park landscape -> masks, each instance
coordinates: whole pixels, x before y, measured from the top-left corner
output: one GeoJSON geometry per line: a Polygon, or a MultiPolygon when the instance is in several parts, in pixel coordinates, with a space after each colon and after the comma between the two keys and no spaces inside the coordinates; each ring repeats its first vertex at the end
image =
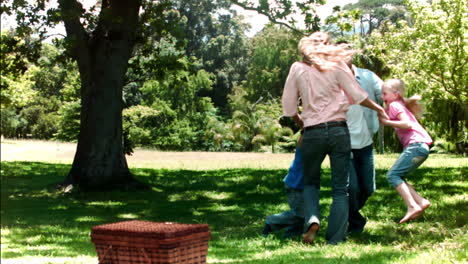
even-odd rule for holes
{"type": "MultiPolygon", "coordinates": [[[[207,263],[402,263],[466,263],[467,259],[468,186],[466,179],[468,164],[466,157],[447,154],[432,154],[422,167],[412,175],[410,182],[418,186],[422,194],[430,199],[432,204],[422,217],[406,224],[397,224],[405,210],[402,200],[387,183],[385,174],[398,154],[376,154],[377,190],[363,211],[369,221],[364,234],[348,237],[348,242],[335,246],[326,245],[324,236],[321,232],[315,245],[304,245],[299,238],[282,240],[281,231],[264,238],[260,233],[267,215],[288,209],[281,182],[294,154],[250,153],[164,152],[138,148],[133,155],[128,157],[130,169],[137,179],[148,184],[151,189],[138,191],[126,190],[63,193],[53,187],[68,174],[76,144],[28,140],[3,140],[1,144],[2,161],[1,172],[1,259],[2,263],[14,264],[33,263],[68,263],[73,264],[98,263],[96,252],[90,238],[91,226],[133,219],[159,222],[206,223],[210,226],[212,237],[209,243],[207,263]]],[[[322,214],[327,217],[330,202],[330,168],[326,163],[324,167],[322,214]]]]}
{"type": "Polygon", "coordinates": [[[255,1],[238,0],[104,1],[76,0],[40,1],[2,0],[0,124],[1,128],[1,262],[11,264],[70,264],[99,263],[90,236],[91,229],[94,225],[130,220],[208,224],[211,230],[207,263],[425,263],[467,263],[468,182],[468,106],[466,33],[468,29],[467,0],[371,0],[343,1],[325,18],[318,7],[327,3],[321,0],[287,0],[255,1]],[[333,43],[345,40],[356,50],[353,65],[375,72],[382,79],[401,78],[407,86],[408,95],[421,94],[425,113],[419,121],[434,139],[430,158],[407,179],[432,203],[421,217],[404,224],[397,224],[405,211],[404,204],[384,176],[402,149],[393,129],[382,127],[374,138],[377,190],[362,210],[369,221],[363,234],[349,236],[345,243],[334,246],[327,245],[324,236],[331,199],[329,162],[324,162],[321,195],[322,228],[313,245],[302,244],[300,237],[284,240],[280,231],[263,238],[261,232],[266,216],[287,209],[282,180],[291,162],[300,131],[290,119],[282,118],[281,96],[291,64],[302,59],[298,52],[298,40],[316,31],[326,31],[333,43]],[[268,18],[268,24],[254,32],[244,16],[246,10],[268,18]]]}

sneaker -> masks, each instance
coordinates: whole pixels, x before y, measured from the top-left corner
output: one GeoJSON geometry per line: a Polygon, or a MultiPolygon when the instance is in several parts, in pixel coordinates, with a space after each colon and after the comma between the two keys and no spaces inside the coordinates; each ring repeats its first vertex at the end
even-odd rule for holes
{"type": "Polygon", "coordinates": [[[265,225],[262,231],[262,234],[265,238],[268,237],[269,233],[273,232],[272,231],[272,229],[270,225],[269,224],[265,224],[265,225]]]}

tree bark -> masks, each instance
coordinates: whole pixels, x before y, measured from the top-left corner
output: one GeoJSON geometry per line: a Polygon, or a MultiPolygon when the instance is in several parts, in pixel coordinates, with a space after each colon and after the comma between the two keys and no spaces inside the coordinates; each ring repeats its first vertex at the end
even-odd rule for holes
{"type": "Polygon", "coordinates": [[[60,0],[59,3],[67,34],[68,50],[78,64],[81,80],[81,120],[79,137],[76,152],[71,169],[65,182],[69,184],[77,185],[83,189],[92,189],[97,190],[121,187],[135,181],[128,168],[123,148],[122,115],[123,105],[122,92],[125,75],[135,42],[135,31],[138,21],[138,13],[141,5],[140,1],[108,0],[103,0],[96,28],[91,33],[87,33],[80,21],[83,10],[80,3],[75,0],[60,0]]]}

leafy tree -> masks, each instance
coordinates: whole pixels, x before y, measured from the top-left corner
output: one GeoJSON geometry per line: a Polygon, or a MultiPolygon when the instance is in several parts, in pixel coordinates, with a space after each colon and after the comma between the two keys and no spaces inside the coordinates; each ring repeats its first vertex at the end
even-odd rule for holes
{"type": "Polygon", "coordinates": [[[122,143],[122,110],[123,106],[122,89],[129,59],[132,53],[136,38],[136,29],[139,24],[139,11],[143,4],[139,1],[125,1],[113,0],[100,2],[96,7],[101,7],[98,16],[92,16],[92,12],[87,12],[78,1],[59,0],[57,9],[49,8],[45,5],[45,1],[37,1],[33,6],[24,1],[12,1],[2,6],[2,10],[16,11],[20,31],[25,31],[36,22],[51,22],[46,18],[64,22],[67,35],[67,53],[77,62],[81,80],[81,114],[80,131],[77,149],[71,170],[67,178],[67,183],[76,184],[86,189],[112,187],[133,181],[125,159],[122,143]],[[47,7],[48,17],[39,17],[47,7]]]}
{"type": "Polygon", "coordinates": [[[256,3],[251,1],[239,0],[231,0],[232,3],[240,6],[246,10],[252,10],[268,17],[269,21],[275,24],[283,26],[299,34],[307,35],[320,29],[320,18],[316,12],[315,6],[325,4],[326,1],[322,0],[293,1],[289,0],[274,0],[276,1],[261,0],[256,3]],[[303,16],[305,29],[301,29],[299,26],[302,21],[297,21],[292,14],[299,14],[303,16]]]}
{"type": "Polygon", "coordinates": [[[361,30],[361,35],[370,35],[375,29],[379,28],[382,22],[387,19],[391,19],[394,23],[398,19],[404,17],[405,10],[401,8],[395,8],[402,5],[404,1],[402,0],[359,0],[357,3],[345,5],[343,8],[345,10],[352,10],[357,9],[361,10],[362,14],[360,18],[361,30]]]}
{"type": "Polygon", "coordinates": [[[198,67],[212,74],[213,74],[213,89],[201,91],[200,96],[209,96],[215,105],[220,108],[225,112],[227,103],[227,96],[231,90],[234,83],[239,82],[244,79],[247,71],[248,57],[248,50],[247,41],[245,35],[248,26],[237,17],[235,12],[229,9],[231,2],[224,0],[218,0],[216,1],[206,0],[200,1],[175,1],[175,8],[186,21],[181,27],[182,37],[186,42],[185,48],[185,54],[190,58],[194,57],[198,59],[198,67]]]}
{"type": "Polygon", "coordinates": [[[271,152],[275,153],[278,142],[285,137],[286,139],[293,136],[293,132],[290,128],[286,127],[282,127],[279,122],[279,117],[281,116],[282,110],[281,103],[277,100],[272,100],[267,103],[257,105],[256,113],[259,117],[256,125],[258,126],[258,133],[252,140],[253,145],[266,145],[271,146],[271,152]]]}
{"type": "Polygon", "coordinates": [[[404,21],[397,25],[387,24],[387,32],[374,34],[369,45],[376,56],[387,62],[392,76],[403,79],[407,85],[409,94],[420,93],[426,100],[430,100],[426,108],[428,113],[424,122],[439,137],[446,137],[449,141],[462,143],[468,141],[468,91],[465,86],[468,82],[466,74],[467,70],[466,32],[468,23],[465,8],[467,4],[466,0],[435,0],[430,4],[420,3],[416,1],[407,1],[406,4],[411,15],[412,21],[411,25],[404,21]]]}
{"type": "Polygon", "coordinates": [[[58,114],[59,116],[58,121],[59,123],[56,136],[56,139],[60,140],[65,141],[77,142],[79,133],[80,123],[80,113],[81,103],[79,99],[75,101],[65,101],[60,107],[58,114]]]}
{"type": "Polygon", "coordinates": [[[2,76],[2,85],[3,85],[1,93],[2,93],[2,107],[7,107],[13,109],[21,108],[31,103],[35,97],[39,93],[34,89],[33,74],[31,71],[26,71],[25,73],[15,77],[11,76],[2,76]]]}
{"type": "Polygon", "coordinates": [[[221,151],[232,150],[233,141],[232,135],[230,132],[230,128],[229,123],[225,123],[216,113],[215,111],[211,111],[206,117],[206,125],[204,133],[203,133],[205,145],[205,149],[209,151],[221,151]]]}
{"type": "Polygon", "coordinates": [[[22,35],[18,35],[11,31],[1,31],[0,56],[0,67],[1,71],[0,80],[0,100],[2,108],[9,107],[15,108],[22,107],[28,104],[31,99],[35,96],[35,92],[32,89],[33,82],[31,73],[25,74],[29,67],[30,61],[36,60],[39,56],[39,46],[35,40],[31,36],[26,34],[22,35]]]}
{"type": "Polygon", "coordinates": [[[57,131],[58,127],[58,118],[57,111],[58,111],[60,102],[58,98],[55,96],[46,97],[38,96],[28,105],[21,109],[20,116],[27,121],[24,127],[21,128],[22,136],[29,135],[33,138],[44,139],[48,139],[52,138],[57,131]]]}
{"type": "Polygon", "coordinates": [[[288,74],[291,64],[298,59],[297,43],[299,38],[288,30],[283,29],[270,25],[252,39],[252,45],[253,49],[246,81],[241,85],[248,93],[247,98],[254,103],[260,98],[267,99],[277,98],[281,96],[283,91],[284,83],[288,74]]]}
{"type": "Polygon", "coordinates": [[[2,135],[9,138],[13,138],[18,137],[21,132],[20,131],[22,127],[26,126],[27,122],[27,121],[23,119],[20,115],[16,113],[15,109],[9,108],[1,108],[0,111],[0,116],[1,120],[0,124],[1,134],[2,135]]]}
{"type": "MultiPolygon", "coordinates": [[[[177,24],[171,24],[167,11],[171,10],[172,1],[138,1],[108,0],[100,1],[89,10],[85,10],[80,2],[73,0],[58,0],[58,8],[52,8],[43,0],[32,3],[20,0],[2,1],[2,12],[17,14],[18,32],[28,33],[33,31],[32,26],[40,24],[37,31],[41,39],[46,33],[45,28],[41,26],[63,22],[66,30],[66,53],[77,63],[81,81],[80,96],[81,101],[80,130],[76,152],[71,169],[64,184],[75,184],[85,189],[99,189],[120,187],[136,182],[130,173],[124,154],[122,126],[123,88],[127,83],[126,76],[129,60],[132,56],[136,43],[150,36],[165,36],[164,32],[174,30],[177,35],[177,24]]],[[[275,14],[271,18],[284,18],[284,14],[291,14],[291,1],[279,1],[284,12],[275,14]]],[[[299,3],[298,7],[304,12],[309,6],[299,3]]],[[[261,1],[263,11],[268,1],[261,1]]],[[[316,1],[305,1],[310,4],[316,1]]],[[[311,22],[317,21],[316,16],[311,22]]],[[[161,68],[161,73],[166,69],[161,68]]]]}
{"type": "MultiPolygon", "coordinates": [[[[61,99],[63,94],[62,89],[66,86],[70,86],[69,82],[76,83],[76,77],[79,77],[78,72],[77,65],[70,60],[63,57],[63,48],[58,44],[53,45],[46,43],[42,44],[38,59],[31,63],[31,65],[27,71],[30,71],[32,76],[31,80],[34,84],[33,89],[37,91],[39,95],[46,97],[55,96],[61,99]]],[[[74,86],[75,90],[80,86],[74,86]]]]}
{"type": "Polygon", "coordinates": [[[207,41],[200,56],[203,67],[207,72],[213,73],[214,79],[214,83],[213,88],[207,95],[211,97],[215,105],[226,111],[227,103],[227,96],[232,90],[233,85],[245,79],[247,72],[247,67],[249,63],[249,49],[248,42],[244,34],[244,28],[239,27],[233,22],[233,29],[230,31],[235,31],[235,33],[221,32],[218,36],[214,37],[207,41]]]}
{"type": "Polygon", "coordinates": [[[225,139],[233,141],[233,150],[238,151],[250,151],[256,149],[261,149],[263,145],[271,146],[272,152],[275,152],[275,148],[279,141],[290,141],[293,133],[291,129],[287,127],[282,127],[279,123],[279,119],[282,113],[281,104],[277,99],[264,100],[261,98],[252,104],[246,98],[247,94],[245,90],[238,86],[230,96],[230,103],[233,113],[232,118],[228,123],[229,129],[229,133],[225,135],[225,139]]]}
{"type": "MultiPolygon", "coordinates": [[[[355,24],[362,16],[362,11],[358,8],[350,10],[341,10],[341,6],[334,6],[332,15],[328,16],[325,21],[325,27],[324,25],[325,31],[330,32],[333,38],[339,36],[344,38],[345,32],[350,32],[352,31],[354,35],[356,32],[355,24]],[[338,33],[335,33],[336,29],[338,29],[338,33]]],[[[361,23],[361,33],[364,29],[361,23]]]]}

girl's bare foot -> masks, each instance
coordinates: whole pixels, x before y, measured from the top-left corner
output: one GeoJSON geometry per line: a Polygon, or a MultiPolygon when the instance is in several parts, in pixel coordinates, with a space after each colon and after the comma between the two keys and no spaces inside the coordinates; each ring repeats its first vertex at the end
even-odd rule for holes
{"type": "Polygon", "coordinates": [[[406,214],[399,222],[401,224],[407,222],[407,221],[415,218],[419,213],[419,215],[422,214],[423,210],[423,209],[419,207],[414,207],[416,208],[408,208],[408,210],[406,214]]]}
{"type": "Polygon", "coordinates": [[[421,216],[424,212],[431,204],[428,200],[424,199],[423,199],[420,205],[422,210],[418,213],[414,215],[411,219],[415,219],[421,216]]]}
{"type": "Polygon", "coordinates": [[[420,205],[423,211],[428,208],[431,204],[429,200],[425,199],[424,198],[420,205]]]}
{"type": "Polygon", "coordinates": [[[303,233],[303,242],[306,243],[310,244],[313,243],[314,240],[319,229],[319,225],[316,223],[312,223],[314,224],[311,224],[308,230],[304,235],[303,233]]]}

